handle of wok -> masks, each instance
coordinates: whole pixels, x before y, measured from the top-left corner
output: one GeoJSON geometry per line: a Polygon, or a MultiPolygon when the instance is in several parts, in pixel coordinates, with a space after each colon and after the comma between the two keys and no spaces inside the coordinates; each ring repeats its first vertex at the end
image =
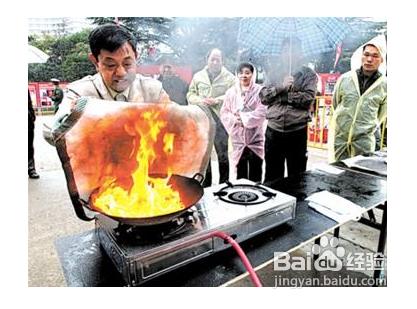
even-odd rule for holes
{"type": "Polygon", "coordinates": [[[81,200],[75,180],[71,164],[70,158],[67,151],[65,139],[61,138],[56,141],[55,146],[56,146],[58,155],[65,173],[65,177],[67,182],[67,187],[74,210],[78,218],[85,221],[90,221],[94,219],[94,217],[91,217],[86,214],[84,207],[85,202],[81,200]]]}
{"type": "Polygon", "coordinates": [[[96,216],[91,217],[86,214],[85,209],[82,202],[81,201],[78,197],[71,196],[71,198],[74,208],[74,210],[78,218],[84,221],[90,221],[96,218],[94,217],[96,216]]]}
{"type": "Polygon", "coordinates": [[[202,185],[204,180],[204,176],[200,173],[196,173],[192,178],[196,180],[202,185]],[[198,179],[199,177],[200,179],[200,180],[198,179]]]}

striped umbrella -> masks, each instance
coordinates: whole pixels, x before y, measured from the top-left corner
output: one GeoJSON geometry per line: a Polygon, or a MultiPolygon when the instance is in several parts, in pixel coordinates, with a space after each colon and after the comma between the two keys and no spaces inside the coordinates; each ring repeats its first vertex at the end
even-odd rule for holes
{"type": "MultiPolygon", "coordinates": [[[[291,43],[295,38],[300,42],[302,53],[306,56],[330,51],[335,49],[337,44],[341,42],[350,30],[349,25],[339,18],[329,17],[284,17],[264,18],[253,17],[249,18],[243,18],[240,23],[238,35],[238,43],[240,48],[244,50],[250,50],[255,57],[280,55],[284,42],[289,40],[291,49],[291,43]]],[[[289,60],[291,65],[291,56],[289,60]]]]}

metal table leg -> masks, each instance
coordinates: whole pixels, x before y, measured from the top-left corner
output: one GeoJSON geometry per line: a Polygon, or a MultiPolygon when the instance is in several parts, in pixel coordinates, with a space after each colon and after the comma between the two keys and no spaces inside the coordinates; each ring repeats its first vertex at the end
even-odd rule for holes
{"type": "Polygon", "coordinates": [[[340,231],[340,227],[338,227],[334,229],[333,236],[337,238],[339,238],[340,231]]]}
{"type": "MultiPolygon", "coordinates": [[[[316,238],[314,242],[316,246],[317,245],[320,245],[320,238],[316,238]]],[[[313,256],[313,260],[316,261],[319,256],[319,254],[314,254],[313,256]]]]}
{"type": "MultiPolygon", "coordinates": [[[[382,221],[380,229],[380,234],[378,244],[377,252],[380,256],[384,256],[384,254],[386,243],[387,222],[387,203],[386,201],[381,209],[383,210],[383,214],[382,221]]],[[[382,265],[378,265],[377,269],[374,270],[374,272],[375,286],[379,285],[379,281],[381,273],[381,269],[380,269],[382,265]]]]}
{"type": "Polygon", "coordinates": [[[373,209],[372,209],[368,211],[369,220],[374,221],[372,222],[376,222],[376,219],[373,209]]]}

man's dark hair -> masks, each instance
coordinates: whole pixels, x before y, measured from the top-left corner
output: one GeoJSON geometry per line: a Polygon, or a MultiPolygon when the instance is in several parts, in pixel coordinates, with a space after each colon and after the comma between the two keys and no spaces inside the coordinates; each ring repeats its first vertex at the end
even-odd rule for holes
{"type": "Polygon", "coordinates": [[[243,62],[239,64],[237,68],[237,72],[241,72],[244,68],[248,68],[253,74],[254,72],[254,67],[251,63],[245,62],[243,62]]]}
{"type": "Polygon", "coordinates": [[[366,44],[362,47],[362,51],[364,51],[367,46],[371,46],[376,48],[377,47],[373,44],[370,43],[366,44]]]}
{"type": "Polygon", "coordinates": [[[367,46],[371,46],[377,49],[379,53],[379,48],[375,45],[371,43],[368,43],[364,45],[362,51],[366,51],[365,50],[367,46]]]}
{"type": "Polygon", "coordinates": [[[113,24],[106,24],[96,28],[90,33],[89,38],[89,42],[91,51],[94,56],[97,60],[101,50],[103,49],[108,51],[113,52],[119,48],[128,41],[136,55],[136,49],[137,41],[135,37],[132,33],[122,26],[113,24]]]}

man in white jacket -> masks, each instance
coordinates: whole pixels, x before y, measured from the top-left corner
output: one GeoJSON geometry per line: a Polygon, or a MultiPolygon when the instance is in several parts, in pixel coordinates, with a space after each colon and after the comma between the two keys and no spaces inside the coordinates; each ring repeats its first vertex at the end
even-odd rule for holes
{"type": "Polygon", "coordinates": [[[133,102],[143,102],[152,103],[169,101],[168,97],[162,88],[162,84],[159,81],[136,74],[137,67],[136,63],[138,55],[136,48],[137,41],[133,34],[121,26],[112,24],[106,24],[96,28],[89,34],[89,41],[91,52],[89,56],[90,61],[94,64],[98,73],[92,76],[87,76],[68,85],[63,101],[60,105],[56,118],[60,119],[69,114],[80,97],[91,97],[96,99],[133,102]]]}

